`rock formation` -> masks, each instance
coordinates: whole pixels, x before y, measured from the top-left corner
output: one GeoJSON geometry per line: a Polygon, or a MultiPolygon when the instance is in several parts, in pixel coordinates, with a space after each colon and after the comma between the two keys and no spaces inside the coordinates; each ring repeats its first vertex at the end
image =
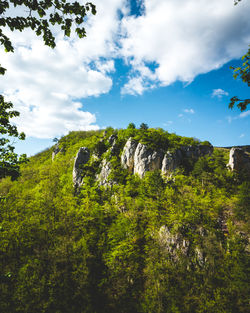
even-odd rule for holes
{"type": "Polygon", "coordinates": [[[168,228],[165,225],[160,228],[158,235],[158,241],[161,247],[168,253],[169,253],[173,260],[177,260],[178,258],[179,253],[186,255],[188,255],[190,245],[189,241],[183,238],[180,233],[172,234],[168,228]]]}
{"type": "Polygon", "coordinates": [[[199,145],[197,146],[184,146],[178,149],[177,149],[173,152],[169,152],[169,151],[165,154],[163,159],[162,164],[161,170],[163,174],[170,174],[174,172],[178,167],[182,165],[185,159],[191,159],[195,161],[199,158],[208,154],[211,154],[213,151],[213,146],[205,145],[199,145]]]}
{"type": "Polygon", "coordinates": [[[172,153],[170,152],[165,153],[164,158],[163,158],[161,170],[163,174],[171,173],[175,171],[181,164],[182,158],[182,154],[180,150],[179,149],[172,153]]]}
{"type": "Polygon", "coordinates": [[[111,185],[111,184],[108,179],[109,174],[110,175],[112,168],[111,163],[104,159],[101,164],[101,171],[99,175],[97,175],[97,180],[99,181],[99,185],[111,185]]]}
{"type": "Polygon", "coordinates": [[[227,165],[230,170],[243,171],[244,171],[249,174],[250,174],[250,156],[245,152],[241,149],[236,147],[232,147],[234,148],[231,148],[229,156],[229,162],[227,165]]]}
{"type": "Polygon", "coordinates": [[[59,148],[59,147],[58,143],[55,147],[54,151],[52,153],[52,161],[54,161],[55,156],[59,153],[64,151],[64,149],[63,148],[59,148]]]}
{"type": "Polygon", "coordinates": [[[161,152],[154,151],[148,148],[147,147],[147,146],[140,143],[139,143],[136,148],[134,155],[134,174],[137,174],[141,177],[143,177],[147,171],[152,171],[160,169],[161,167],[163,157],[163,153],[161,152]]]}
{"type": "Polygon", "coordinates": [[[117,147],[116,143],[117,139],[117,135],[114,134],[110,136],[108,140],[109,144],[111,145],[110,150],[111,155],[115,155],[117,151],[117,147]]]}
{"type": "Polygon", "coordinates": [[[83,172],[83,165],[87,163],[89,161],[90,155],[89,149],[85,147],[81,147],[78,152],[75,158],[75,160],[73,168],[73,183],[75,187],[77,187],[81,186],[82,182],[83,172]]]}
{"type": "MultiPolygon", "coordinates": [[[[131,138],[129,138],[124,147],[121,156],[121,166],[129,171],[131,173],[138,174],[142,179],[147,171],[161,170],[163,174],[170,175],[179,167],[184,164],[185,159],[191,158],[193,162],[200,157],[212,152],[214,147],[201,145],[195,146],[184,146],[179,148],[172,152],[168,151],[164,154],[162,150],[153,150],[145,145],[131,138]]],[[[90,157],[90,153],[88,149],[82,146],[78,152],[75,161],[73,171],[73,181],[75,187],[79,187],[82,183],[83,173],[83,165],[89,161],[90,157]]],[[[100,164],[100,172],[96,177],[100,185],[112,185],[108,178],[112,170],[112,165],[105,157],[100,164]]],[[[109,150],[111,152],[111,156],[120,153],[117,144],[117,138],[116,134],[109,137],[108,141],[111,146],[109,150]]],[[[101,157],[102,153],[97,154],[99,155],[94,155],[96,160],[101,157]]]]}
{"type": "Polygon", "coordinates": [[[129,138],[129,139],[125,145],[121,156],[121,163],[124,168],[128,169],[131,174],[133,172],[134,164],[134,156],[136,148],[138,144],[139,143],[131,138],[129,138]]]}
{"type": "Polygon", "coordinates": [[[163,174],[169,174],[173,173],[176,169],[182,165],[184,160],[190,158],[196,160],[200,157],[213,152],[213,147],[208,145],[188,146],[184,146],[178,149],[173,152],[167,151],[164,156],[163,151],[154,151],[146,146],[138,142],[131,138],[130,137],[125,145],[121,157],[121,164],[124,168],[128,169],[130,173],[138,174],[140,177],[144,177],[146,171],[161,170],[163,174]]]}

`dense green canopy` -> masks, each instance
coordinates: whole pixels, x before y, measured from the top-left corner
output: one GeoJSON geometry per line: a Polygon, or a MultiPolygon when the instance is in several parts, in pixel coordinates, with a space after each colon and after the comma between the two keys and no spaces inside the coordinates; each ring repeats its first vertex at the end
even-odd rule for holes
{"type": "Polygon", "coordinates": [[[1,313],[17,312],[30,313],[118,313],[225,313],[249,313],[249,261],[248,247],[250,183],[243,173],[230,172],[227,168],[229,149],[215,149],[213,154],[184,164],[172,177],[163,177],[159,171],[148,172],[142,179],[121,168],[120,157],[124,145],[130,136],[154,149],[175,149],[182,145],[198,145],[197,140],[168,133],[160,129],[137,129],[131,126],[126,129],[116,130],[109,128],[105,131],[73,132],[59,140],[55,146],[31,158],[28,164],[22,165],[21,176],[13,183],[8,177],[0,180],[1,209],[0,214],[0,295],[1,313]],[[80,147],[88,147],[91,157],[83,169],[83,186],[75,192],[72,181],[72,170],[75,156],[80,147]],[[99,185],[96,176],[100,171],[104,158],[113,165],[109,178],[116,183],[105,187],[99,185]],[[112,145],[109,139],[112,134],[116,136],[116,149],[111,149],[112,145]],[[62,149],[51,161],[51,155],[56,146],[62,149]],[[150,140],[152,136],[158,141],[157,146],[150,140]]]}

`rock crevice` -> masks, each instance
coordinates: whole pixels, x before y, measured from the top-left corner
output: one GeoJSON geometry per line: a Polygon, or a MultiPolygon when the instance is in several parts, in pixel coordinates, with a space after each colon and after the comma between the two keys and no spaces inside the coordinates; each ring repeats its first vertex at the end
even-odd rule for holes
{"type": "Polygon", "coordinates": [[[88,148],[86,147],[81,147],[78,152],[75,158],[73,169],[73,183],[75,187],[80,187],[82,183],[83,173],[83,167],[89,160],[90,156],[90,152],[88,148]]]}

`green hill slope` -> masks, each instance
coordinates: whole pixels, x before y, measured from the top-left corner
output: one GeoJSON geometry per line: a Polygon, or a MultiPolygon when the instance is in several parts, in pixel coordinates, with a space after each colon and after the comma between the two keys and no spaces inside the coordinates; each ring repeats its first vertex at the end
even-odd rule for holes
{"type": "Polygon", "coordinates": [[[214,149],[213,153],[196,158],[185,158],[171,174],[158,170],[145,171],[142,178],[122,166],[121,157],[126,142],[131,138],[153,152],[172,155],[184,147],[207,146],[208,142],[200,143],[192,138],[181,137],[159,129],[136,129],[131,125],[125,130],[116,130],[109,128],[104,131],[74,132],[60,139],[57,145],[31,158],[28,164],[22,166],[21,175],[16,182],[7,178],[0,180],[0,236],[0,261],[1,267],[0,312],[47,313],[130,313],[145,312],[149,313],[197,312],[202,313],[229,312],[249,312],[249,257],[248,244],[250,179],[243,173],[229,171],[226,166],[229,152],[225,149],[214,149]],[[72,175],[75,156],[81,147],[87,147],[90,153],[89,161],[80,167],[81,185],[73,186],[72,175]],[[106,183],[102,184],[99,179],[105,159],[111,166],[106,183]],[[52,160],[53,150],[58,152],[52,160]]]}

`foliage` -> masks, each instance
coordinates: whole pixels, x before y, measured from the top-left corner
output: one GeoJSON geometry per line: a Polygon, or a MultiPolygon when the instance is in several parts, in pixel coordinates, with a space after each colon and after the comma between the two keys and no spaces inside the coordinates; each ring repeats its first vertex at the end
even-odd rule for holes
{"type": "MultiPolygon", "coordinates": [[[[216,149],[212,155],[198,160],[189,174],[181,173],[164,179],[159,171],[149,172],[141,179],[137,176],[130,174],[119,166],[119,155],[132,130],[108,130],[108,131],[72,132],[59,140],[58,144],[65,147],[64,152],[58,153],[52,163],[51,158],[53,147],[31,158],[29,163],[21,166],[22,175],[15,182],[6,177],[0,180],[1,209],[0,214],[0,294],[0,306],[3,313],[11,312],[106,313],[174,313],[208,313],[244,313],[248,312],[249,281],[249,256],[247,252],[247,240],[249,228],[245,227],[249,216],[249,183],[234,176],[226,167],[229,151],[216,149]],[[86,165],[86,175],[79,193],[75,194],[72,182],[72,169],[75,155],[80,147],[88,147],[93,154],[98,142],[102,140],[108,150],[112,147],[108,144],[111,134],[116,134],[119,153],[108,157],[114,168],[111,176],[117,183],[109,187],[99,186],[95,178],[99,164],[107,154],[102,152],[98,160],[91,159],[86,165]]],[[[191,140],[159,130],[147,129],[149,135],[167,137],[169,147],[191,140]]],[[[142,139],[140,129],[134,129],[135,135],[142,139]]]]}
{"type": "Polygon", "coordinates": [[[148,129],[148,125],[144,123],[141,123],[140,125],[140,129],[143,130],[147,130],[148,129]]]}
{"type": "MultiPolygon", "coordinates": [[[[249,65],[250,57],[250,48],[249,48],[247,53],[242,57],[242,61],[243,61],[242,67],[236,67],[238,68],[231,67],[234,71],[234,75],[233,75],[235,79],[239,76],[243,82],[247,83],[248,87],[250,87],[250,63],[249,65]]],[[[228,107],[232,109],[237,102],[237,107],[242,111],[246,110],[249,103],[250,103],[250,99],[246,99],[242,100],[240,99],[236,96],[234,96],[231,100],[231,101],[228,107]]]]}
{"type": "MultiPolygon", "coordinates": [[[[32,29],[37,36],[42,36],[44,44],[50,47],[54,48],[56,44],[52,30],[55,25],[59,26],[64,33],[64,35],[69,37],[73,28],[80,39],[86,36],[85,28],[83,26],[84,19],[89,11],[93,14],[96,14],[96,6],[89,2],[82,6],[79,2],[72,2],[64,0],[59,0],[53,1],[49,0],[43,1],[6,0],[0,2],[0,43],[4,48],[6,52],[14,52],[14,47],[8,36],[4,32],[6,27],[13,31],[22,31],[25,29],[32,29]],[[23,9],[23,16],[14,16],[8,15],[13,7],[23,9]]],[[[19,165],[27,160],[25,155],[18,156],[14,151],[14,146],[9,144],[10,140],[5,137],[0,138],[0,178],[10,175],[14,180],[19,174],[19,165]]],[[[17,137],[22,140],[26,139],[24,133],[18,134],[16,127],[10,124],[9,119],[20,114],[16,111],[7,111],[13,107],[12,103],[4,101],[4,97],[0,94],[0,128],[0,133],[5,135],[17,137]]],[[[0,65],[0,75],[4,75],[7,70],[0,65]]]]}
{"type": "Polygon", "coordinates": [[[0,134],[4,136],[0,138],[0,179],[6,176],[11,176],[14,180],[19,174],[19,168],[21,164],[27,161],[26,155],[21,155],[20,157],[14,152],[14,148],[13,143],[11,145],[9,137],[15,137],[21,140],[25,139],[24,133],[18,133],[16,126],[11,124],[10,120],[11,118],[19,116],[19,112],[12,110],[13,105],[9,102],[5,102],[3,96],[0,95],[0,134]]]}
{"type": "MultiPolygon", "coordinates": [[[[249,48],[247,53],[241,57],[243,62],[242,66],[236,68],[232,67],[230,68],[234,70],[233,78],[234,76],[235,80],[239,75],[241,79],[241,80],[249,85],[247,86],[250,87],[250,66],[249,62],[250,58],[250,48],[249,48]]],[[[235,96],[230,99],[229,108],[233,108],[236,103],[237,105],[237,107],[242,111],[246,110],[249,103],[250,103],[250,99],[240,99],[236,96],[235,96]]],[[[242,0],[234,0],[234,5],[236,5],[242,0]]]]}
{"type": "MultiPolygon", "coordinates": [[[[87,3],[83,6],[78,2],[73,2],[61,0],[53,1],[49,0],[43,1],[6,0],[0,2],[0,43],[3,45],[6,52],[14,52],[13,44],[4,32],[4,28],[7,27],[12,31],[22,31],[27,28],[33,30],[36,35],[43,37],[44,44],[54,48],[55,46],[55,38],[52,32],[53,25],[58,25],[64,33],[64,35],[69,37],[75,24],[76,26],[74,30],[80,39],[86,36],[86,32],[83,26],[84,18],[89,10],[92,14],[96,14],[96,7],[91,3],[87,3]],[[19,8],[23,9],[23,16],[16,16],[12,17],[8,12],[13,6],[19,8]]],[[[7,70],[1,67],[0,66],[0,73],[3,74],[7,70]]]]}

